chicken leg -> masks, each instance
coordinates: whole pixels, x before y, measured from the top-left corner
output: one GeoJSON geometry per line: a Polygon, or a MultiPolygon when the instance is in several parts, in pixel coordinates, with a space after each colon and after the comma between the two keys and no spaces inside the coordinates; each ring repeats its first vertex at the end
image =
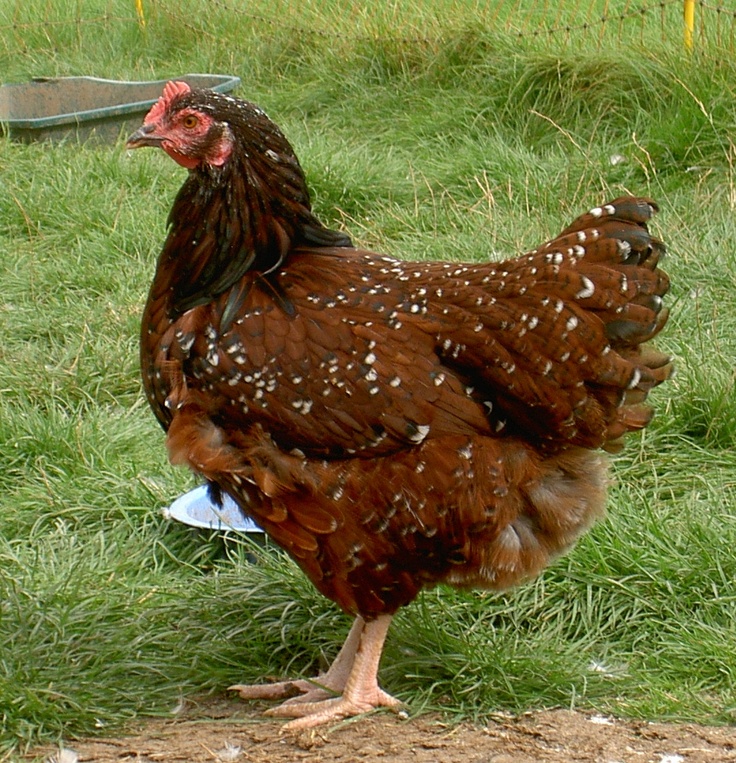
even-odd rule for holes
{"type": "Polygon", "coordinates": [[[338,655],[326,673],[312,679],[289,681],[263,685],[234,685],[229,689],[237,691],[243,699],[274,699],[288,697],[297,691],[302,693],[269,710],[267,714],[275,716],[296,717],[284,727],[287,731],[309,728],[363,713],[380,706],[395,708],[401,705],[400,701],[386,693],[378,686],[377,673],[383,647],[392,616],[383,615],[367,623],[362,617],[357,617],[338,655]],[[340,696],[329,696],[334,693],[340,696]]]}

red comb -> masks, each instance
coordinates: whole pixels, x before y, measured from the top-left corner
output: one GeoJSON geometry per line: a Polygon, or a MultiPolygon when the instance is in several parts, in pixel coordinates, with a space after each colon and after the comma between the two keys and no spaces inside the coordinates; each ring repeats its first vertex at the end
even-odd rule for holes
{"type": "Polygon", "coordinates": [[[191,91],[190,87],[187,83],[179,81],[168,81],[165,86],[162,95],[150,109],[144,120],[144,124],[156,121],[160,118],[171,103],[175,98],[191,91]]]}

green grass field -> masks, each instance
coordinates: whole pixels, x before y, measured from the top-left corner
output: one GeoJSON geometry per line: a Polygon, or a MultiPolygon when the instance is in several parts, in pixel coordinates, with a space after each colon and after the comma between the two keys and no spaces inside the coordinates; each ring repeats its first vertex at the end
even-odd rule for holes
{"type": "MultiPolygon", "coordinates": [[[[519,253],[549,237],[584,209],[624,192],[653,195],[663,208],[654,228],[670,245],[671,321],[659,344],[677,358],[678,375],[654,394],[658,417],[615,461],[609,517],[538,581],[501,596],[439,589],[425,594],[395,620],[383,662],[382,682],[414,712],[441,708],[450,718],[481,719],[490,712],[556,706],[592,708],[633,717],[736,723],[736,167],[736,53],[711,45],[684,56],[677,34],[662,42],[661,27],[603,39],[519,36],[491,25],[478,3],[378,3],[372,16],[344,3],[309,4],[253,2],[240,14],[215,1],[204,18],[192,2],[146,4],[147,27],[136,26],[133,2],[86,2],[82,24],[61,0],[6,1],[0,9],[0,68],[7,83],[41,75],[91,74],[122,79],[160,78],[195,71],[236,74],[244,80],[239,94],[261,104],[289,135],[310,178],[316,208],[327,223],[347,228],[358,243],[407,258],[483,259],[519,253]]],[[[283,555],[167,523],[159,509],[197,481],[167,463],[162,434],[142,399],[137,366],[137,326],[171,202],[184,172],[156,151],[127,155],[123,148],[14,143],[1,139],[0,161],[0,749],[9,757],[29,743],[115,729],[134,716],[170,714],[183,695],[221,691],[230,684],[269,675],[305,674],[335,654],[349,625],[283,555]]]]}

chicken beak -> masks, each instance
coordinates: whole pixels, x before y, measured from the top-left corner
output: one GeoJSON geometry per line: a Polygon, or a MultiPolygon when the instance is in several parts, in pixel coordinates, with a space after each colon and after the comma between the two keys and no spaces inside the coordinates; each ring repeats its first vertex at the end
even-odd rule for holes
{"type": "Polygon", "coordinates": [[[135,132],[130,136],[126,142],[126,149],[133,149],[148,146],[161,147],[163,141],[162,137],[152,134],[155,130],[155,124],[144,124],[135,132]]]}

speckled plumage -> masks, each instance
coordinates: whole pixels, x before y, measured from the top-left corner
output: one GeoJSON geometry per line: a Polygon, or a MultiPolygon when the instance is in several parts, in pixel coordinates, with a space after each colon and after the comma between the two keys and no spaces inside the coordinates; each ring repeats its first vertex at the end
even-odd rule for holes
{"type": "Polygon", "coordinates": [[[669,358],[644,345],[665,325],[667,278],[657,266],[665,247],[646,230],[656,206],[651,200],[623,197],[582,215],[555,239],[514,260],[475,263],[407,262],[354,248],[345,234],[324,228],[313,216],[303,172],[287,140],[258,107],[226,96],[175,88],[163,97],[130,145],[160,145],[191,171],[172,208],[169,231],[144,313],[141,341],[142,374],[149,402],[165,429],[172,463],[186,464],[226,493],[295,559],[319,590],[347,611],[371,622],[410,602],[423,587],[441,582],[464,587],[504,588],[532,576],[573,543],[604,510],[607,481],[604,450],[616,450],[624,433],[645,427],[651,414],[644,401],[650,389],[669,377],[669,358]],[[190,141],[182,124],[200,120],[190,141]]]}

